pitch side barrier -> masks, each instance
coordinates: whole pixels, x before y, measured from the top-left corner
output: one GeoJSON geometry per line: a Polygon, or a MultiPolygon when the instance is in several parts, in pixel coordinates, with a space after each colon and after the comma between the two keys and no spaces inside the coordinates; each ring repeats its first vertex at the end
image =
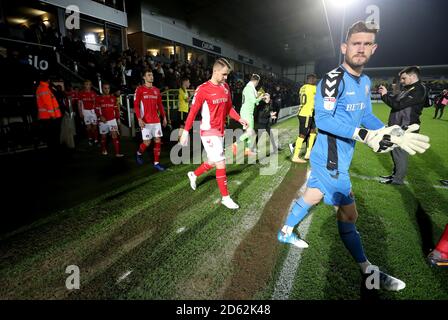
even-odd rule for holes
{"type": "MultiPolygon", "coordinates": [[[[122,128],[122,135],[127,136],[135,137],[136,133],[141,131],[137,124],[138,122],[135,115],[134,106],[134,102],[135,94],[124,94],[120,96],[120,116],[122,128]]],[[[167,116],[168,126],[172,127],[173,123],[178,115],[178,101],[179,89],[169,89],[161,93],[162,97],[162,102],[167,116]]],[[[189,100],[190,105],[195,91],[190,89],[186,91],[188,91],[190,95],[189,100]]]]}
{"type": "MultiPolygon", "coordinates": [[[[120,115],[122,127],[124,126],[122,135],[134,137],[140,130],[136,125],[137,121],[134,110],[134,94],[124,94],[120,96],[120,115]]],[[[170,89],[162,92],[162,101],[167,115],[168,125],[172,127],[173,122],[178,119],[178,96],[179,92],[178,89],[170,89]]],[[[297,114],[299,106],[297,105],[280,109],[278,121],[286,120],[297,114]]],[[[187,90],[190,94],[189,101],[190,105],[195,90],[191,90],[187,90]]],[[[230,121],[228,116],[227,122],[229,125],[230,121]]]]}

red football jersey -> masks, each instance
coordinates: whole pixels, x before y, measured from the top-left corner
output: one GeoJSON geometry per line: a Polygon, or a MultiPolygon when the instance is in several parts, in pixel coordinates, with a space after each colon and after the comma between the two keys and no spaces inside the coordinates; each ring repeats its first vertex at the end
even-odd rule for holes
{"type": "Polygon", "coordinates": [[[105,120],[107,121],[115,119],[119,119],[119,109],[117,103],[117,99],[116,97],[112,95],[107,95],[109,96],[97,96],[95,104],[96,104],[96,112],[98,116],[103,116],[107,119],[105,120]]]}
{"type": "Polygon", "coordinates": [[[76,90],[73,90],[69,91],[65,91],[65,93],[67,97],[68,98],[72,101],[72,105],[77,102],[78,98],[78,92],[74,91],[76,90]]]}
{"type": "Polygon", "coordinates": [[[234,120],[239,121],[240,117],[233,107],[232,104],[230,89],[227,83],[216,85],[209,80],[198,87],[195,93],[190,111],[186,121],[184,129],[188,131],[192,128],[193,122],[200,109],[201,109],[202,120],[200,126],[200,136],[224,136],[224,127],[227,115],[230,115],[234,120]]]}
{"type": "Polygon", "coordinates": [[[163,118],[165,116],[165,112],[163,107],[161,94],[158,88],[154,87],[149,88],[144,85],[138,86],[135,92],[134,103],[134,108],[137,119],[141,118],[145,123],[160,123],[160,119],[157,110],[163,118]]]}
{"type": "Polygon", "coordinates": [[[78,104],[85,110],[91,110],[95,109],[95,100],[97,96],[97,94],[93,91],[85,92],[87,91],[80,91],[78,95],[78,104]]]}

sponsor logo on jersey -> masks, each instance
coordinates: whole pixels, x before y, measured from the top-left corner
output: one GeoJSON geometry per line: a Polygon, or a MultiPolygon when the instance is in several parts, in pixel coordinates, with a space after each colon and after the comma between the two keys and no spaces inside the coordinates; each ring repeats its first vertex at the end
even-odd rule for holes
{"type": "Polygon", "coordinates": [[[228,100],[228,98],[218,98],[220,99],[216,99],[212,100],[212,103],[215,104],[226,103],[228,100]]]}
{"type": "Polygon", "coordinates": [[[361,103],[347,104],[346,107],[346,111],[347,111],[351,112],[365,109],[366,106],[365,105],[362,101],[361,103]]]}

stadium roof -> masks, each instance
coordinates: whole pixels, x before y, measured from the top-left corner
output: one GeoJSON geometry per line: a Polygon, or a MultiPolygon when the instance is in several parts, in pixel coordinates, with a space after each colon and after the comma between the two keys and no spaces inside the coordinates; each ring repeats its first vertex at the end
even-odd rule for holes
{"type": "Polygon", "coordinates": [[[265,0],[246,0],[242,1],[234,0],[219,1],[201,0],[184,0],[180,5],[178,1],[166,0],[142,0],[158,10],[160,14],[179,18],[185,21],[190,25],[198,28],[211,36],[222,39],[236,46],[285,66],[334,56],[334,48],[322,0],[283,0],[279,1],[265,0]]]}

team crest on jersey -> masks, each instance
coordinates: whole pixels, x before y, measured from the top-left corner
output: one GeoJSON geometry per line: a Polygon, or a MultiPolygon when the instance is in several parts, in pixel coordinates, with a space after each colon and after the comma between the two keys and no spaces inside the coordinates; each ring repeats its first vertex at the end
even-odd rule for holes
{"type": "Polygon", "coordinates": [[[213,147],[213,141],[212,143],[211,139],[207,139],[209,140],[206,140],[206,143],[210,146],[208,147],[213,147]]]}
{"type": "Polygon", "coordinates": [[[324,103],[323,105],[325,110],[332,111],[334,109],[336,101],[336,98],[334,97],[324,97],[324,103]]]}

